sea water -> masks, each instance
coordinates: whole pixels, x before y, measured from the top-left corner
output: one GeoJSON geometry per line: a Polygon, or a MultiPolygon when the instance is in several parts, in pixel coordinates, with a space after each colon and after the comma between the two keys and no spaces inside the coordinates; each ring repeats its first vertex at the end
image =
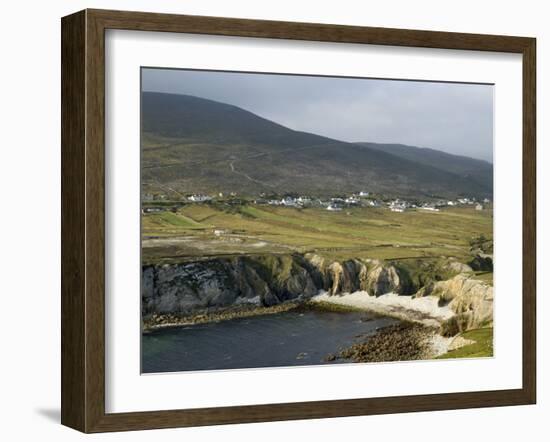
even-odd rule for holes
{"type": "Polygon", "coordinates": [[[312,310],[303,312],[291,311],[274,314],[234,319],[202,324],[164,328],[142,334],[142,373],[155,373],[184,371],[315,365],[346,362],[340,359],[329,361],[326,356],[336,354],[357,342],[362,342],[381,328],[396,323],[395,319],[374,317],[362,312],[337,312],[312,310]]]}

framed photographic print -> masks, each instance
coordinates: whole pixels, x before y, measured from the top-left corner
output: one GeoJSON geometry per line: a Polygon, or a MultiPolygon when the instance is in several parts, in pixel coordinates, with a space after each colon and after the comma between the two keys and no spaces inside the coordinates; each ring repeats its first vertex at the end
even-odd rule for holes
{"type": "Polygon", "coordinates": [[[96,432],[529,404],[536,399],[535,302],[535,40],[531,38],[97,10],[85,10],[62,19],[62,423],[85,432],[96,432]]]}

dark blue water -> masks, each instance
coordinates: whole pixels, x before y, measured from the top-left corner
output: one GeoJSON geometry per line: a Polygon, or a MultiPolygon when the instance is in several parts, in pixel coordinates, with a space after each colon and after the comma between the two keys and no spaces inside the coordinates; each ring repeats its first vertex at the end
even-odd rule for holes
{"type": "Polygon", "coordinates": [[[236,319],[220,322],[162,329],[147,333],[142,335],[142,373],[153,373],[183,371],[313,365],[344,362],[340,361],[324,361],[327,354],[334,354],[371,334],[375,333],[377,329],[398,322],[389,318],[371,318],[366,313],[354,312],[337,312],[317,311],[295,312],[291,311],[277,314],[236,319]]]}

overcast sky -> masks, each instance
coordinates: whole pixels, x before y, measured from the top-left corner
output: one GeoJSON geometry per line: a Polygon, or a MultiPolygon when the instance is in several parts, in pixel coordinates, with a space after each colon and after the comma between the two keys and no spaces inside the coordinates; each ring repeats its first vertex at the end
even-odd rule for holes
{"type": "Polygon", "coordinates": [[[492,161],[493,157],[493,86],[486,85],[446,83],[302,76],[154,69],[142,69],[142,90],[192,95],[235,105],[290,128],[351,142],[363,141],[385,143],[398,143],[432,148],[451,153],[492,161]]]}

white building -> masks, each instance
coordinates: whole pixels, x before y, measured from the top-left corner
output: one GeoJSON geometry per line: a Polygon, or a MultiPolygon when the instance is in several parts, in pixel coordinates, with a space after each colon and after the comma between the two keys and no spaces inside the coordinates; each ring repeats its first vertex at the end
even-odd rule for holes
{"type": "Polygon", "coordinates": [[[282,199],[280,203],[285,206],[296,206],[296,199],[295,199],[291,197],[286,197],[282,199]]]}
{"type": "Polygon", "coordinates": [[[189,197],[188,198],[189,201],[196,202],[201,202],[210,201],[212,198],[206,195],[196,194],[197,195],[192,195],[189,197]]]}
{"type": "Polygon", "coordinates": [[[408,202],[407,201],[403,201],[399,199],[395,199],[395,200],[389,203],[389,209],[394,212],[403,212],[410,206],[408,202]]]}
{"type": "Polygon", "coordinates": [[[161,207],[147,207],[142,209],[142,213],[156,213],[165,211],[165,209],[161,207]]]}

